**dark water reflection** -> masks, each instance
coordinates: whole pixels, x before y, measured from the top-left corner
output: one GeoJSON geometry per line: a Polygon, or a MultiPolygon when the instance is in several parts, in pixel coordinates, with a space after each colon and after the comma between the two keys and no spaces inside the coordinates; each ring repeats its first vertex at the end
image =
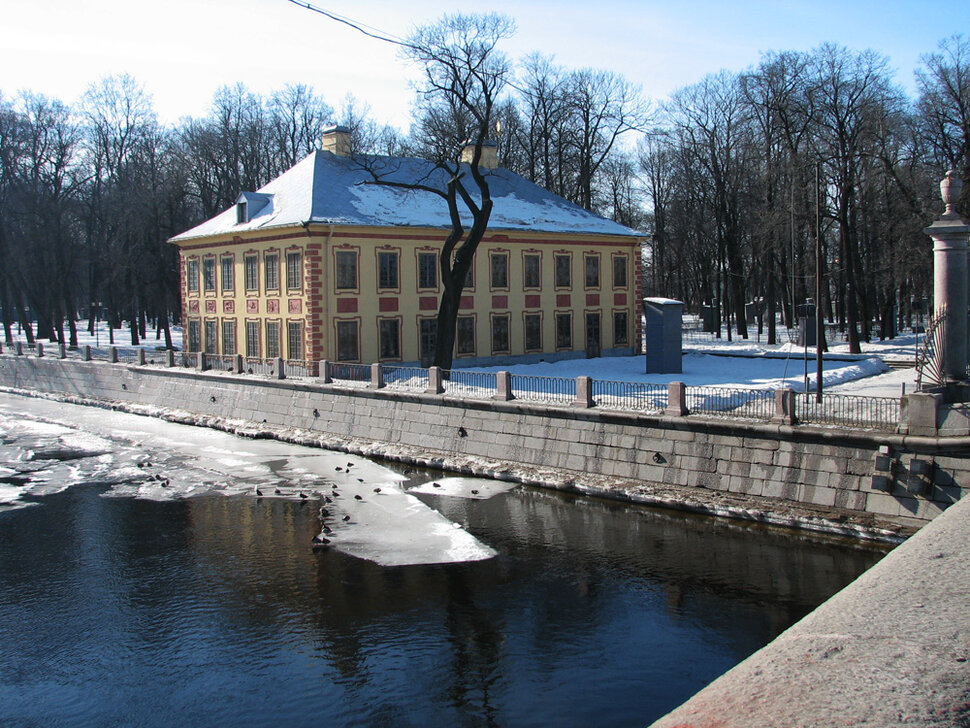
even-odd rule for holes
{"type": "Polygon", "coordinates": [[[626,726],[647,724],[755,650],[880,558],[883,552],[727,524],[526,489],[476,501],[421,496],[501,553],[496,559],[468,564],[385,568],[329,551],[313,553],[308,546],[320,527],[315,504],[216,496],[161,503],[98,496],[102,489],[89,484],[43,498],[43,505],[0,515],[0,726],[79,726],[182,725],[229,726],[626,726]]]}

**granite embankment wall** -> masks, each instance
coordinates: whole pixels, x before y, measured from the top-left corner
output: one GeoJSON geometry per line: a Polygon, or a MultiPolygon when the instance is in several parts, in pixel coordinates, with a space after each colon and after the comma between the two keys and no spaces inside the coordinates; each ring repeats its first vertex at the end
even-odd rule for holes
{"type": "Polygon", "coordinates": [[[646,503],[834,532],[888,538],[931,520],[970,488],[970,437],[914,436],[819,427],[768,424],[695,416],[651,415],[510,401],[464,400],[448,396],[381,389],[352,389],[330,384],[184,369],[3,354],[0,358],[0,387],[48,393],[86,403],[143,411],[214,426],[253,436],[270,436],[463,472],[481,474],[646,503]]]}

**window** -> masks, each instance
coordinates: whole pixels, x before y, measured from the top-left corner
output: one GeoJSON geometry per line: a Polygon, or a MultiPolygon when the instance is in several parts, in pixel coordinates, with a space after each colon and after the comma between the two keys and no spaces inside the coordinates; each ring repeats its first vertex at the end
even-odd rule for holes
{"type": "Polygon", "coordinates": [[[203,262],[203,284],[205,292],[214,292],[216,288],[215,279],[215,258],[206,258],[203,262]]]}
{"type": "Polygon", "coordinates": [[[572,334],[571,313],[561,313],[556,315],[556,347],[560,349],[572,348],[572,334]]]}
{"type": "Polygon", "coordinates": [[[245,285],[246,291],[258,291],[259,287],[258,274],[258,258],[254,255],[245,256],[245,285]]]}
{"type": "Polygon", "coordinates": [[[397,252],[378,252],[378,285],[379,289],[396,289],[399,287],[398,282],[398,259],[399,257],[397,252]]]}
{"type": "Polygon", "coordinates": [[[186,266],[186,287],[188,292],[195,293],[199,292],[199,265],[198,260],[188,260],[186,266]]]}
{"type": "Polygon", "coordinates": [[[245,201],[241,201],[236,203],[236,223],[239,224],[244,223],[249,221],[248,208],[248,203],[245,201]]]}
{"type": "Polygon", "coordinates": [[[303,360],[303,349],[302,326],[301,322],[297,321],[291,321],[287,323],[287,357],[291,360],[303,360]]]}
{"type": "Polygon", "coordinates": [[[525,329],[525,351],[541,351],[542,346],[541,327],[541,316],[537,314],[527,314],[524,319],[525,329]]]}
{"type": "Polygon", "coordinates": [[[508,289],[508,253],[494,253],[490,255],[491,265],[491,289],[508,289]]]}
{"type": "Polygon", "coordinates": [[[288,290],[302,289],[302,256],[300,252],[289,252],[286,256],[286,282],[288,290]]]}
{"type": "Polygon", "coordinates": [[[627,258],[625,255],[613,256],[613,288],[627,288],[627,269],[628,271],[627,258]]]}
{"type": "Polygon", "coordinates": [[[221,270],[222,292],[232,292],[234,289],[234,262],[232,257],[223,257],[221,260],[221,270]]]}
{"type": "Polygon", "coordinates": [[[278,254],[267,254],[264,260],[264,272],[265,286],[267,290],[279,290],[279,261],[278,254]]]}
{"type": "Polygon", "coordinates": [[[436,289],[438,285],[437,276],[438,267],[437,262],[438,257],[436,253],[426,252],[418,253],[418,287],[422,289],[436,289]]]}
{"type": "Polygon", "coordinates": [[[459,316],[457,320],[456,341],[457,354],[475,354],[475,318],[472,316],[459,316]]]}
{"type": "Polygon", "coordinates": [[[280,322],[266,322],[266,354],[267,358],[274,359],[280,357],[280,322]]]}
{"type": "Polygon", "coordinates": [[[599,288],[600,284],[600,257],[597,255],[587,255],[585,258],[585,288],[599,288]]]}
{"type": "Polygon", "coordinates": [[[217,329],[215,321],[205,321],[205,342],[204,340],[205,353],[214,355],[218,353],[217,329]]]}
{"type": "MultiPolygon", "coordinates": [[[[357,288],[357,251],[338,251],[336,254],[336,277],[335,275],[336,287],[339,290],[352,290],[357,288]]],[[[356,355],[353,359],[357,359],[356,355]]]]}
{"type": "Polygon", "coordinates": [[[197,320],[190,320],[188,324],[188,339],[187,352],[197,352],[201,350],[200,333],[200,322],[197,320]]]}
{"type": "Polygon", "coordinates": [[[628,328],[628,313],[625,311],[616,311],[613,316],[614,338],[614,346],[618,347],[628,345],[629,341],[628,328]]]}
{"type": "Polygon", "coordinates": [[[555,286],[561,288],[567,288],[571,287],[571,256],[567,255],[555,255],[555,286]]]}
{"type": "Polygon", "coordinates": [[[500,316],[492,316],[491,320],[492,328],[492,353],[509,352],[509,315],[502,315],[500,316]]]}
{"type": "Polygon", "coordinates": [[[524,288],[541,288],[541,279],[540,256],[536,254],[526,254],[523,259],[524,271],[524,288]]]}
{"type": "Polygon", "coordinates": [[[424,367],[430,366],[434,359],[435,350],[437,341],[437,319],[421,319],[419,325],[421,366],[424,367]]]}
{"type": "Polygon", "coordinates": [[[222,355],[236,355],[236,324],[234,320],[226,320],[222,322],[222,355]]]}
{"type": "Polygon", "coordinates": [[[398,319],[381,319],[379,322],[379,354],[381,359],[400,359],[400,323],[398,319]]]}
{"type": "Polygon", "coordinates": [[[258,358],[260,354],[259,336],[260,328],[259,322],[255,321],[248,321],[246,324],[246,357],[258,358]]]}
{"type": "Polygon", "coordinates": [[[337,361],[357,361],[359,357],[358,334],[358,326],[357,321],[337,321],[337,361]]]}

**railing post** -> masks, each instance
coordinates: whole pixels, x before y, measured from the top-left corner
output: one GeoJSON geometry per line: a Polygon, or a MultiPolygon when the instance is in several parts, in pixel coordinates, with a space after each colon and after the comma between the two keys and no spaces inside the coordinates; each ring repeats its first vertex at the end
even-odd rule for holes
{"type": "Polygon", "coordinates": [[[442,379],[442,373],[440,367],[436,366],[432,366],[428,368],[428,387],[425,393],[432,394],[442,394],[444,390],[442,379]]]}
{"type": "Polygon", "coordinates": [[[22,342],[18,341],[15,344],[15,353],[18,357],[23,355],[23,346],[22,342]]]}
{"type": "Polygon", "coordinates": [[[943,395],[931,393],[919,393],[907,394],[901,398],[901,411],[902,429],[906,429],[904,434],[924,436],[936,436],[938,432],[938,420],[939,406],[943,395]]]}
{"type": "Polygon", "coordinates": [[[511,373],[507,371],[499,371],[496,375],[496,393],[491,399],[501,401],[509,401],[514,399],[511,382],[511,373]]]}
{"type": "Polygon", "coordinates": [[[276,363],[276,378],[281,380],[285,379],[285,363],[283,357],[277,357],[275,361],[276,363]]]}
{"type": "Polygon", "coordinates": [[[170,368],[175,367],[175,360],[174,351],[171,349],[167,349],[165,353],[166,366],[170,368]]]}
{"type": "Polygon", "coordinates": [[[35,350],[37,358],[44,358],[44,347],[43,342],[37,341],[35,350]]]}
{"type": "Polygon", "coordinates": [[[81,355],[82,361],[88,362],[91,361],[91,349],[90,345],[83,345],[81,348],[81,355]]]}
{"type": "Polygon", "coordinates": [[[383,365],[379,363],[371,363],[371,375],[369,388],[379,389],[384,387],[383,365]]]}
{"type": "Polygon", "coordinates": [[[136,363],[139,365],[145,365],[146,361],[145,352],[143,348],[138,348],[136,354],[136,363]]]}
{"type": "Polygon", "coordinates": [[[774,391],[774,414],[771,421],[778,424],[793,425],[797,423],[796,408],[796,398],[794,390],[790,388],[779,389],[774,391]]]}
{"type": "Polygon", "coordinates": [[[197,367],[199,371],[205,371],[209,368],[209,364],[205,352],[200,351],[197,355],[197,367]]]}
{"type": "Polygon", "coordinates": [[[58,345],[58,355],[60,359],[67,359],[67,351],[66,346],[63,342],[58,345]]]}
{"type": "Polygon", "coordinates": [[[244,359],[242,355],[237,353],[235,356],[234,365],[234,373],[238,374],[242,374],[244,370],[244,359]]]}
{"type": "Polygon", "coordinates": [[[576,378],[576,399],[572,402],[572,406],[582,408],[589,408],[594,406],[592,380],[590,376],[583,375],[576,378]]]}
{"type": "Polygon", "coordinates": [[[118,348],[113,346],[109,348],[109,363],[118,363],[118,348]]]}
{"type": "Polygon", "coordinates": [[[318,377],[322,383],[327,384],[332,383],[332,378],[331,361],[324,359],[319,362],[318,377]]]}
{"type": "Polygon", "coordinates": [[[689,412],[686,401],[686,385],[682,382],[670,382],[668,385],[668,404],[665,410],[665,414],[671,416],[686,416],[689,412]]]}

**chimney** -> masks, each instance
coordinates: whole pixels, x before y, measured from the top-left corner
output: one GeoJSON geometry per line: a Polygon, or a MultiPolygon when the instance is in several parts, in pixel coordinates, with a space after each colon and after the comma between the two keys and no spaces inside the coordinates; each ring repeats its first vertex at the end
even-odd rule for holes
{"type": "Polygon", "coordinates": [[[350,131],[349,127],[339,125],[335,125],[323,130],[321,147],[323,151],[328,151],[337,156],[346,157],[351,156],[351,150],[350,131]]]}
{"type": "MultiPolygon", "coordinates": [[[[479,162],[479,166],[484,169],[494,169],[498,167],[497,152],[497,145],[493,142],[485,140],[482,144],[481,156],[479,162]]],[[[471,141],[467,141],[463,147],[460,159],[461,162],[470,164],[473,158],[475,149],[475,143],[471,141]]]]}

